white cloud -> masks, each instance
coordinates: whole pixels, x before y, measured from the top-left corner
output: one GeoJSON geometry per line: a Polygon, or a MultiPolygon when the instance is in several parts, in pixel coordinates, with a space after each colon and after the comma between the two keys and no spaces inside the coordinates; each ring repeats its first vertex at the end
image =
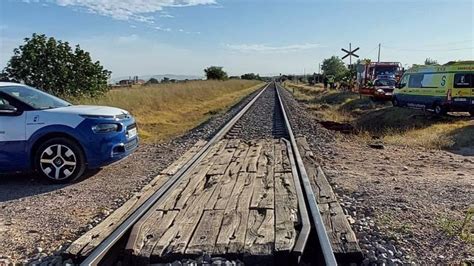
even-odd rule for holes
{"type": "Polygon", "coordinates": [[[164,18],[174,18],[174,16],[168,13],[164,12],[162,12],[159,17],[164,18]]]}
{"type": "Polygon", "coordinates": [[[138,35],[134,34],[130,34],[132,35],[123,36],[119,36],[117,39],[118,42],[121,43],[128,43],[136,41],[139,39],[138,35]]]}
{"type": "Polygon", "coordinates": [[[312,43],[305,43],[303,44],[296,44],[281,46],[274,46],[263,44],[227,44],[226,47],[232,50],[235,50],[241,52],[281,52],[290,52],[304,50],[319,48],[322,46],[320,44],[312,43]]]}
{"type": "Polygon", "coordinates": [[[173,30],[170,28],[163,28],[159,26],[157,26],[153,28],[156,28],[154,29],[161,31],[170,32],[173,30]]]}
{"type": "MultiPolygon", "coordinates": [[[[89,12],[111,17],[118,20],[132,20],[149,23],[153,23],[153,17],[149,15],[168,7],[185,7],[203,5],[212,5],[216,4],[216,0],[49,0],[58,5],[66,7],[77,7],[85,9],[89,12]]],[[[38,0],[22,0],[29,3],[34,2],[38,2],[38,0]]]]}

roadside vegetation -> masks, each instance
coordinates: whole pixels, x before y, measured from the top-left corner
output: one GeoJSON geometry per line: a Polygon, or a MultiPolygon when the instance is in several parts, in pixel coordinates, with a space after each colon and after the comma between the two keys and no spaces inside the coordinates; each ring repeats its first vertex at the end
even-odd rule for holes
{"type": "Polygon", "coordinates": [[[319,120],[351,125],[361,138],[371,142],[374,137],[386,143],[405,146],[415,146],[433,149],[463,150],[468,153],[472,153],[474,142],[474,122],[470,117],[457,114],[443,117],[438,117],[428,112],[413,109],[393,107],[390,102],[374,102],[367,97],[361,97],[356,93],[347,91],[331,90],[325,90],[320,85],[314,86],[298,85],[287,81],[285,85],[288,90],[292,92],[297,99],[306,103],[319,120]]]}
{"type": "Polygon", "coordinates": [[[94,98],[76,98],[70,100],[77,104],[87,104],[112,106],[125,109],[131,112],[137,120],[140,136],[145,142],[152,143],[161,142],[182,134],[204,122],[213,115],[224,112],[243,98],[259,88],[261,83],[257,81],[241,80],[229,80],[223,81],[210,80],[206,81],[192,81],[176,83],[167,83],[112,90],[102,96],[94,98]]]}

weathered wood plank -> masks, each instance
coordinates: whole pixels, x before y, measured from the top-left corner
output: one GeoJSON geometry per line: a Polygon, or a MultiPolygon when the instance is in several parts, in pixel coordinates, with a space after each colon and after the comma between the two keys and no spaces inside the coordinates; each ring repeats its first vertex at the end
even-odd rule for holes
{"type": "Polygon", "coordinates": [[[268,142],[262,141],[262,148],[259,156],[258,163],[258,167],[254,184],[254,190],[252,196],[252,200],[249,208],[261,208],[274,209],[274,161],[273,156],[274,150],[274,146],[272,142],[268,142]]]}
{"type": "Polygon", "coordinates": [[[247,172],[255,173],[257,170],[258,157],[262,148],[262,143],[260,142],[251,142],[250,148],[247,157],[245,164],[246,173],[247,172]]]}
{"type": "Polygon", "coordinates": [[[225,150],[225,146],[228,141],[222,141],[212,146],[208,154],[200,163],[196,168],[192,170],[190,174],[184,176],[182,180],[174,190],[167,197],[161,204],[160,202],[158,209],[162,210],[181,209],[183,208],[192,193],[196,188],[196,187],[202,179],[206,178],[207,173],[214,163],[219,157],[215,155],[225,150]]]}
{"type": "Polygon", "coordinates": [[[249,206],[253,189],[252,184],[255,177],[255,173],[240,173],[237,181],[234,187],[229,200],[227,204],[220,230],[216,243],[215,253],[220,254],[233,254],[242,253],[245,245],[245,239],[247,228],[247,224],[249,212],[249,206]]]}
{"type": "Polygon", "coordinates": [[[296,231],[295,226],[298,222],[298,204],[295,186],[292,173],[276,173],[275,176],[275,251],[280,251],[290,252],[294,246],[297,232],[296,231]]]}
{"type": "Polygon", "coordinates": [[[219,181],[215,190],[205,209],[225,210],[226,206],[238,177],[239,172],[243,166],[243,163],[247,154],[249,147],[246,143],[240,143],[240,144],[233,157],[231,162],[223,175],[219,177],[219,181]]]}
{"type": "Polygon", "coordinates": [[[125,249],[127,253],[139,257],[142,263],[148,263],[154,247],[158,241],[174,222],[179,212],[174,210],[170,211],[158,211],[149,212],[148,216],[140,220],[133,228],[125,249]]]}
{"type": "Polygon", "coordinates": [[[291,172],[291,165],[288,156],[286,145],[283,141],[279,141],[275,146],[275,152],[274,150],[275,156],[275,173],[284,172],[291,172]]]}
{"type": "Polygon", "coordinates": [[[161,170],[161,174],[168,175],[172,176],[173,175],[177,173],[181,167],[195,155],[207,142],[207,141],[202,140],[198,140],[194,146],[183,154],[178,160],[173,163],[168,167],[162,171],[161,170]]]}
{"type": "Polygon", "coordinates": [[[210,170],[208,171],[207,175],[220,175],[224,174],[231,161],[236,150],[235,148],[227,148],[219,154],[210,170]]]}
{"type": "Polygon", "coordinates": [[[275,233],[274,222],[274,210],[268,209],[250,209],[249,215],[245,243],[244,253],[254,255],[271,255],[274,248],[275,233]]]}
{"type": "Polygon", "coordinates": [[[220,230],[220,226],[223,219],[224,214],[224,210],[206,210],[203,214],[201,220],[196,229],[188,245],[186,250],[186,254],[203,254],[204,252],[211,253],[214,251],[216,241],[218,234],[220,230]]]}
{"type": "MultiPolygon", "coordinates": [[[[193,204],[186,205],[184,209],[181,210],[175,222],[163,235],[159,240],[153,249],[152,256],[161,257],[183,254],[188,243],[201,217],[205,206],[213,192],[216,186],[215,182],[209,182],[203,178],[198,186],[203,189],[197,189],[189,198],[189,202],[193,204]]],[[[212,178],[217,176],[211,176],[212,178]]]]}
{"type": "Polygon", "coordinates": [[[336,197],[322,169],[318,166],[307,142],[305,138],[298,138],[297,143],[303,158],[304,164],[311,184],[315,192],[316,198],[325,227],[334,252],[338,256],[348,256],[361,257],[362,255],[357,239],[344,214],[342,208],[338,202],[336,197]]]}

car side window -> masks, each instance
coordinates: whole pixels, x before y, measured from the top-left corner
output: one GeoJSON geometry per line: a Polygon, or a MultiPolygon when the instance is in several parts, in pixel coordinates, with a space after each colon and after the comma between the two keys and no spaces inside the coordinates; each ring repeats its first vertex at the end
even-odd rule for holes
{"type": "Polygon", "coordinates": [[[0,95],[0,105],[5,105],[9,104],[9,102],[0,95]]]}
{"type": "Polygon", "coordinates": [[[456,88],[471,88],[473,84],[471,83],[473,83],[472,79],[473,75],[469,73],[458,73],[454,75],[454,82],[453,87],[456,88]]]}
{"type": "Polygon", "coordinates": [[[408,84],[409,88],[420,88],[422,87],[422,83],[424,76],[423,74],[411,74],[409,78],[408,84]]]}

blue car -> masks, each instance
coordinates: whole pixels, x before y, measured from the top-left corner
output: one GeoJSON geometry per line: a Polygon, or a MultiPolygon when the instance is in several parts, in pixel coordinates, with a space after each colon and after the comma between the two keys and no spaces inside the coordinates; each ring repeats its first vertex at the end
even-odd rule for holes
{"type": "Polygon", "coordinates": [[[77,179],[88,169],[98,168],[117,161],[131,154],[138,146],[139,142],[135,120],[127,111],[118,108],[98,106],[74,105],[37,89],[21,84],[5,82],[0,82],[0,174],[9,173],[35,171],[48,180],[54,183],[65,183],[77,179]]]}

